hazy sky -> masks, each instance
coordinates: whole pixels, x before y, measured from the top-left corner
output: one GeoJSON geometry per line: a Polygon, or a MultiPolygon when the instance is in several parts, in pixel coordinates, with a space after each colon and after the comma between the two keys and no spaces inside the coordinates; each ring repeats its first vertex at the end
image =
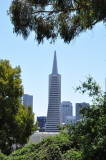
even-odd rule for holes
{"type": "Polygon", "coordinates": [[[33,110],[36,116],[40,116],[44,115],[45,116],[47,115],[48,99],[48,77],[50,73],[51,75],[52,70],[54,51],[56,50],[57,55],[58,71],[62,78],[61,89],[61,101],[71,101],[75,107],[75,103],[83,102],[87,102],[92,103],[87,95],[82,95],[79,93],[75,93],[74,88],[79,85],[80,85],[80,81],[84,81],[89,74],[99,83],[104,91],[105,86],[106,68],[106,27],[101,23],[97,24],[92,31],[88,31],[85,33],[83,33],[69,44],[64,44],[63,40],[59,39],[54,44],[50,44],[47,40],[42,44],[38,45],[34,38],[34,33],[31,33],[30,37],[26,41],[20,36],[16,36],[13,32],[13,26],[10,21],[10,19],[6,12],[9,8],[11,0],[4,0],[0,2],[0,55],[0,59],[6,59],[10,60],[10,64],[14,67],[20,65],[22,71],[21,75],[22,81],[24,88],[24,93],[27,94],[33,95],[34,100],[33,105],[33,110]]]}

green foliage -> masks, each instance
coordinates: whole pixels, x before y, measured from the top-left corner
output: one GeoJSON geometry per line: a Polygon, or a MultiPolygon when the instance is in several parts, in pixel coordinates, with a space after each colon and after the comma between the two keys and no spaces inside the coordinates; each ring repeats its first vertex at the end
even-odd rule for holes
{"type": "Polygon", "coordinates": [[[82,159],[86,160],[92,160],[94,159],[99,160],[103,160],[105,159],[106,149],[106,134],[105,136],[106,130],[106,100],[105,98],[100,91],[100,88],[95,81],[93,81],[92,77],[88,77],[86,82],[82,83],[82,86],[78,87],[77,89],[81,91],[83,93],[87,91],[88,91],[89,95],[94,97],[93,98],[100,96],[101,95],[102,95],[99,100],[99,103],[97,98],[96,98],[93,105],[91,106],[86,107],[82,109],[81,109],[80,113],[83,115],[83,119],[77,122],[77,123],[70,126],[67,126],[68,132],[68,134],[70,138],[71,143],[78,149],[82,151],[82,159]]]}
{"type": "Polygon", "coordinates": [[[37,131],[38,129],[38,121],[36,121],[35,126],[34,128],[36,129],[33,131],[37,131]]]}
{"type": "Polygon", "coordinates": [[[28,106],[28,109],[24,108],[26,107],[21,105],[19,108],[17,113],[15,117],[15,125],[17,126],[15,126],[18,132],[15,134],[16,139],[17,139],[16,143],[17,143],[23,146],[23,145],[27,143],[29,139],[29,137],[33,132],[35,130],[34,121],[34,114],[32,112],[32,107],[30,106],[28,106]]]}
{"type": "Polygon", "coordinates": [[[14,25],[14,31],[17,35],[21,33],[25,40],[29,35],[31,31],[35,31],[35,38],[38,42],[39,43],[43,42],[45,38],[47,39],[51,39],[51,41],[55,41],[57,37],[63,38],[64,42],[68,43],[82,32],[86,31],[88,29],[92,29],[95,24],[101,21],[103,21],[105,25],[106,23],[106,0],[12,0],[12,2],[10,8],[8,12],[10,16],[12,24],[14,25]]]}
{"type": "Polygon", "coordinates": [[[47,160],[62,160],[63,154],[64,154],[68,151],[67,150],[71,149],[70,142],[68,138],[63,136],[57,135],[59,136],[52,137],[48,137],[43,139],[40,143],[36,144],[33,143],[24,147],[21,149],[19,149],[14,152],[9,156],[8,155],[8,160],[19,160],[19,159],[23,160],[27,159],[32,160],[42,160],[40,159],[47,160]]]}
{"type": "Polygon", "coordinates": [[[2,153],[0,151],[0,160],[5,160],[6,158],[6,156],[2,153]]]}
{"type": "Polygon", "coordinates": [[[68,150],[63,156],[63,159],[66,160],[82,160],[81,151],[74,149],[70,149],[72,150],[68,150]]]}
{"type": "Polygon", "coordinates": [[[60,136],[51,137],[47,139],[45,139],[45,143],[47,146],[51,144],[52,143],[58,145],[62,153],[64,153],[71,148],[71,145],[69,140],[67,136],[66,138],[64,135],[58,135],[60,136]]]}
{"type": "MultiPolygon", "coordinates": [[[[101,94],[101,90],[100,88],[94,80],[89,75],[86,82],[82,83],[82,85],[76,88],[79,90],[83,93],[88,92],[89,96],[92,96],[95,100],[93,105],[82,108],[80,112],[83,116],[82,120],[79,121],[75,124],[64,126],[66,128],[59,128],[61,129],[60,134],[54,137],[50,137],[44,138],[41,142],[37,144],[33,144],[33,143],[15,151],[7,157],[5,157],[5,159],[12,160],[95,160],[105,160],[106,154],[106,134],[105,136],[106,130],[106,93],[104,97],[102,92],[101,94]],[[100,97],[99,102],[97,98],[99,95],[100,97]]],[[[22,115],[21,118],[21,123],[19,123],[24,129],[23,123],[24,115],[22,115]]],[[[5,155],[1,154],[0,156],[2,157],[5,155]]],[[[25,114],[28,114],[26,110],[25,114]]],[[[22,111],[23,112],[21,109],[20,115],[22,111]]]]}
{"type": "Polygon", "coordinates": [[[77,87],[76,90],[77,92],[79,89],[80,93],[84,94],[86,91],[90,97],[93,97],[93,101],[92,99],[94,105],[95,103],[95,106],[98,102],[98,104],[102,104],[103,102],[103,97],[104,99],[103,93],[100,86],[97,84],[95,80],[93,80],[93,79],[89,74],[89,76],[85,78],[88,79],[84,82],[81,82],[81,86],[77,87]]]}
{"type": "Polygon", "coordinates": [[[27,143],[29,136],[33,133],[34,129],[34,114],[32,113],[32,109],[29,105],[28,109],[25,109],[25,106],[21,105],[21,98],[23,94],[23,88],[21,83],[22,83],[20,76],[21,70],[19,66],[14,68],[11,67],[8,60],[0,60],[0,148],[3,153],[7,155],[11,153],[14,149],[16,149],[22,146],[26,143],[27,143]]]}
{"type": "Polygon", "coordinates": [[[59,146],[56,145],[56,144],[52,144],[48,146],[47,153],[47,159],[50,160],[61,160],[62,158],[62,156],[59,146]]]}

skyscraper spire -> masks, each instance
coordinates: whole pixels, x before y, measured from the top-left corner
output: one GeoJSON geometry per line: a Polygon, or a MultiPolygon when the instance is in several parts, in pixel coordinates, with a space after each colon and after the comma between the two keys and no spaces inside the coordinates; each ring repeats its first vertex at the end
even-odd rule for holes
{"type": "Polygon", "coordinates": [[[56,75],[57,74],[58,74],[57,62],[56,55],[56,50],[54,53],[54,58],[53,65],[52,74],[56,75]]]}

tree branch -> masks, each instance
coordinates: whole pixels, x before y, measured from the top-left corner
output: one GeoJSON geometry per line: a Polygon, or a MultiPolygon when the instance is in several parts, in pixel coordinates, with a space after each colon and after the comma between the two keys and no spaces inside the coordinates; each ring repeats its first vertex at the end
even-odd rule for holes
{"type": "Polygon", "coordinates": [[[31,14],[40,13],[49,13],[50,14],[58,12],[69,11],[75,11],[79,9],[77,8],[72,8],[70,9],[58,10],[46,11],[43,10],[42,12],[42,10],[36,11],[33,13],[31,14]]]}
{"type": "Polygon", "coordinates": [[[92,26],[99,22],[100,21],[104,19],[99,19],[90,25],[92,25],[92,26]]]}

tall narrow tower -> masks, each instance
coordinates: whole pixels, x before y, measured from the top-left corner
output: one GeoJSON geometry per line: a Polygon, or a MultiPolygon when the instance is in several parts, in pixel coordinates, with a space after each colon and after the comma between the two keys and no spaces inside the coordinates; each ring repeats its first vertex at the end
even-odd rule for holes
{"type": "Polygon", "coordinates": [[[59,132],[59,128],[58,130],[57,125],[61,125],[62,124],[61,109],[61,76],[62,75],[58,74],[57,63],[56,54],[56,50],[54,54],[54,58],[53,65],[52,74],[49,75],[49,94],[48,109],[46,124],[46,132],[59,132]]]}

